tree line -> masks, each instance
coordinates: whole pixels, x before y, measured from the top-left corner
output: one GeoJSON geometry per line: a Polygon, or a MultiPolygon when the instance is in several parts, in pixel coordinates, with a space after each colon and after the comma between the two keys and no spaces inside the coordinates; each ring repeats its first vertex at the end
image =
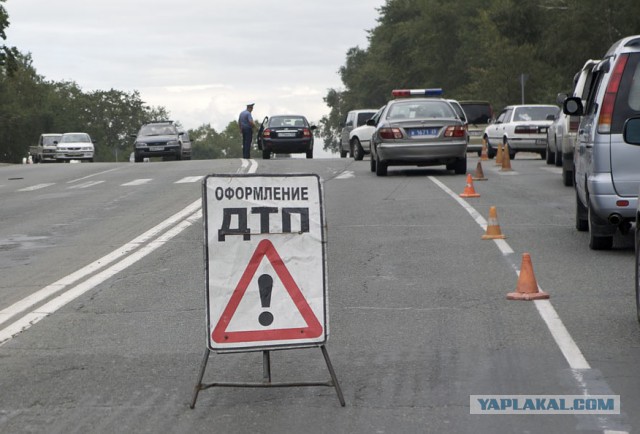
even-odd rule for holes
{"type": "Polygon", "coordinates": [[[388,0],[379,10],[378,25],[368,33],[369,47],[348,49],[345,62],[338,70],[344,88],[329,89],[324,100],[331,111],[321,119],[319,131],[327,149],[338,150],[340,125],[349,110],[360,108],[376,108],[385,104],[394,88],[444,88],[444,97],[462,100],[485,100],[491,102],[495,112],[510,104],[519,104],[522,99],[522,79],[524,75],[524,103],[555,103],[557,93],[571,91],[574,76],[587,59],[600,59],[612,43],[626,36],[640,33],[640,3],[636,0],[388,0]]]}
{"type": "MultiPolygon", "coordinates": [[[[446,98],[490,101],[495,110],[521,101],[523,77],[525,103],[554,103],[557,92],[570,92],[574,75],[588,59],[600,58],[611,44],[624,36],[639,33],[640,3],[636,0],[388,0],[378,10],[377,25],[368,31],[368,48],[352,47],[345,54],[345,63],[337,69],[343,87],[328,90],[324,98],[329,113],[320,120],[317,133],[324,141],[325,150],[337,151],[340,138],[340,125],[349,109],[382,107],[389,98],[392,88],[443,87],[446,98]]],[[[31,55],[2,44],[0,48],[0,162],[19,163],[42,132],[88,132],[96,142],[96,161],[112,161],[126,159],[133,148],[131,136],[146,122],[171,118],[166,108],[146,105],[139,93],[114,90],[85,92],[75,82],[50,82],[36,72],[31,55]]],[[[189,131],[193,147],[192,158],[241,158],[241,140],[236,120],[219,133],[207,123],[189,131]]],[[[9,17],[0,0],[0,43],[6,39],[9,17]]]]}

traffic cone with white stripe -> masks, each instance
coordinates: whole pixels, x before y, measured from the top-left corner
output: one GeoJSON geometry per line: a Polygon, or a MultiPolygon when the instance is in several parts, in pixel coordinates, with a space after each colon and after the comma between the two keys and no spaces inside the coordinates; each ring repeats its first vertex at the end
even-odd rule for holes
{"type": "Polygon", "coordinates": [[[465,198],[480,197],[480,193],[479,195],[475,190],[473,186],[473,182],[471,174],[467,174],[466,185],[464,190],[463,193],[459,194],[459,196],[465,198]]]}
{"type": "Polygon", "coordinates": [[[507,300],[533,300],[548,299],[550,298],[549,294],[539,290],[537,282],[533,272],[532,262],[529,253],[523,253],[521,267],[517,284],[516,292],[508,293],[507,296],[507,300]]]}
{"type": "Polygon", "coordinates": [[[476,171],[472,179],[475,181],[482,181],[487,180],[483,172],[483,169],[480,161],[478,161],[476,171]]]}
{"type": "Polygon", "coordinates": [[[489,215],[487,228],[485,233],[482,237],[483,240],[492,239],[503,239],[507,237],[501,232],[500,227],[498,223],[496,207],[492,206],[489,211],[489,215]]]}

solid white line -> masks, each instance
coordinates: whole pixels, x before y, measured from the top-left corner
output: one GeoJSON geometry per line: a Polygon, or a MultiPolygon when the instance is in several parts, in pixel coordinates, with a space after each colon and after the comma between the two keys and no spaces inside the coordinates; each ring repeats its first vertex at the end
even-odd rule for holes
{"type": "Polygon", "coordinates": [[[119,170],[119,168],[115,168],[107,170],[100,172],[99,172],[83,177],[68,181],[66,182],[69,183],[73,183],[89,178],[103,174],[117,170],[119,170]]]}
{"type": "Polygon", "coordinates": [[[200,181],[204,176],[189,176],[191,177],[186,177],[179,180],[175,182],[175,184],[188,183],[192,183],[200,181]]]}
{"type": "Polygon", "coordinates": [[[85,183],[67,187],[67,189],[82,189],[91,187],[105,182],[106,181],[102,180],[100,181],[90,181],[85,183]]]}
{"type": "Polygon", "coordinates": [[[63,289],[68,286],[89,275],[94,273],[131,252],[147,242],[172,225],[197,211],[201,208],[201,199],[198,199],[180,211],[134,239],[108,254],[75,272],[47,286],[25,298],[0,311],[0,325],[14,316],[23,311],[30,308],[63,289]]]}
{"type": "MultiPolygon", "coordinates": [[[[572,338],[559,316],[551,304],[549,300],[536,300],[535,304],[540,315],[544,321],[552,335],[555,341],[571,368],[576,369],[590,369],[589,365],[575,342],[572,338]]],[[[479,218],[477,211],[462,198],[461,198],[440,181],[433,177],[429,177],[432,181],[463,206],[480,226],[486,230],[486,222],[483,218],[479,218]]],[[[494,240],[502,253],[506,255],[514,252],[505,240],[494,240]]],[[[516,269],[516,275],[520,271],[516,269]]]]}
{"type": "Polygon", "coordinates": [[[203,214],[200,209],[169,230],[161,236],[138,250],[117,263],[95,275],[85,281],[61,294],[39,308],[29,313],[0,331],[0,346],[5,343],[18,334],[26,330],[47,316],[55,312],[77,298],[145,257],[157,249],[165,244],[201,218],[203,214]]]}
{"type": "Polygon", "coordinates": [[[32,191],[48,187],[53,185],[56,183],[42,183],[44,184],[39,184],[24,188],[17,190],[17,191],[21,192],[32,191]]]}
{"type": "Polygon", "coordinates": [[[562,321],[549,300],[535,300],[534,302],[540,315],[545,322],[553,337],[572,369],[590,369],[591,367],[572,338],[562,321]]]}
{"type": "Polygon", "coordinates": [[[152,179],[136,179],[134,180],[120,185],[123,186],[135,186],[142,185],[148,183],[152,181],[152,179]]]}

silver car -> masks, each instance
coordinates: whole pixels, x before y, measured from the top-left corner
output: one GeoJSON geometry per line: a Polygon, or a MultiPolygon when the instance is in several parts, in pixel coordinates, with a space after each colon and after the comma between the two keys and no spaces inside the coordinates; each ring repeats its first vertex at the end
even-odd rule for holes
{"type": "Polygon", "coordinates": [[[569,115],[582,116],[578,130],[574,154],[574,178],[576,193],[576,228],[580,231],[589,231],[589,248],[596,250],[612,249],[614,235],[618,229],[623,233],[628,232],[635,220],[640,184],[640,146],[625,140],[623,133],[628,120],[640,115],[640,34],[621,39],[611,47],[601,61],[593,69],[593,78],[584,104],[579,96],[568,98],[563,105],[564,112],[569,115]]]}
{"type": "Polygon", "coordinates": [[[397,98],[390,101],[382,112],[372,136],[371,147],[371,171],[380,176],[386,176],[388,166],[404,165],[423,166],[444,165],[457,174],[465,174],[467,169],[467,159],[466,155],[468,136],[464,122],[459,118],[451,104],[444,99],[430,96],[440,94],[442,90],[396,90],[391,93],[397,98]]]}

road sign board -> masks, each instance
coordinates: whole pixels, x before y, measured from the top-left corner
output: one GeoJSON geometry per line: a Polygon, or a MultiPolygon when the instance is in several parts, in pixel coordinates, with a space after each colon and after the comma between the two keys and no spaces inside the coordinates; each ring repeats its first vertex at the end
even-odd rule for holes
{"type": "Polygon", "coordinates": [[[326,289],[325,229],[322,188],[318,175],[210,175],[203,180],[203,202],[205,233],[205,257],[208,347],[217,352],[314,346],[326,342],[328,335],[328,323],[326,289]]]}

